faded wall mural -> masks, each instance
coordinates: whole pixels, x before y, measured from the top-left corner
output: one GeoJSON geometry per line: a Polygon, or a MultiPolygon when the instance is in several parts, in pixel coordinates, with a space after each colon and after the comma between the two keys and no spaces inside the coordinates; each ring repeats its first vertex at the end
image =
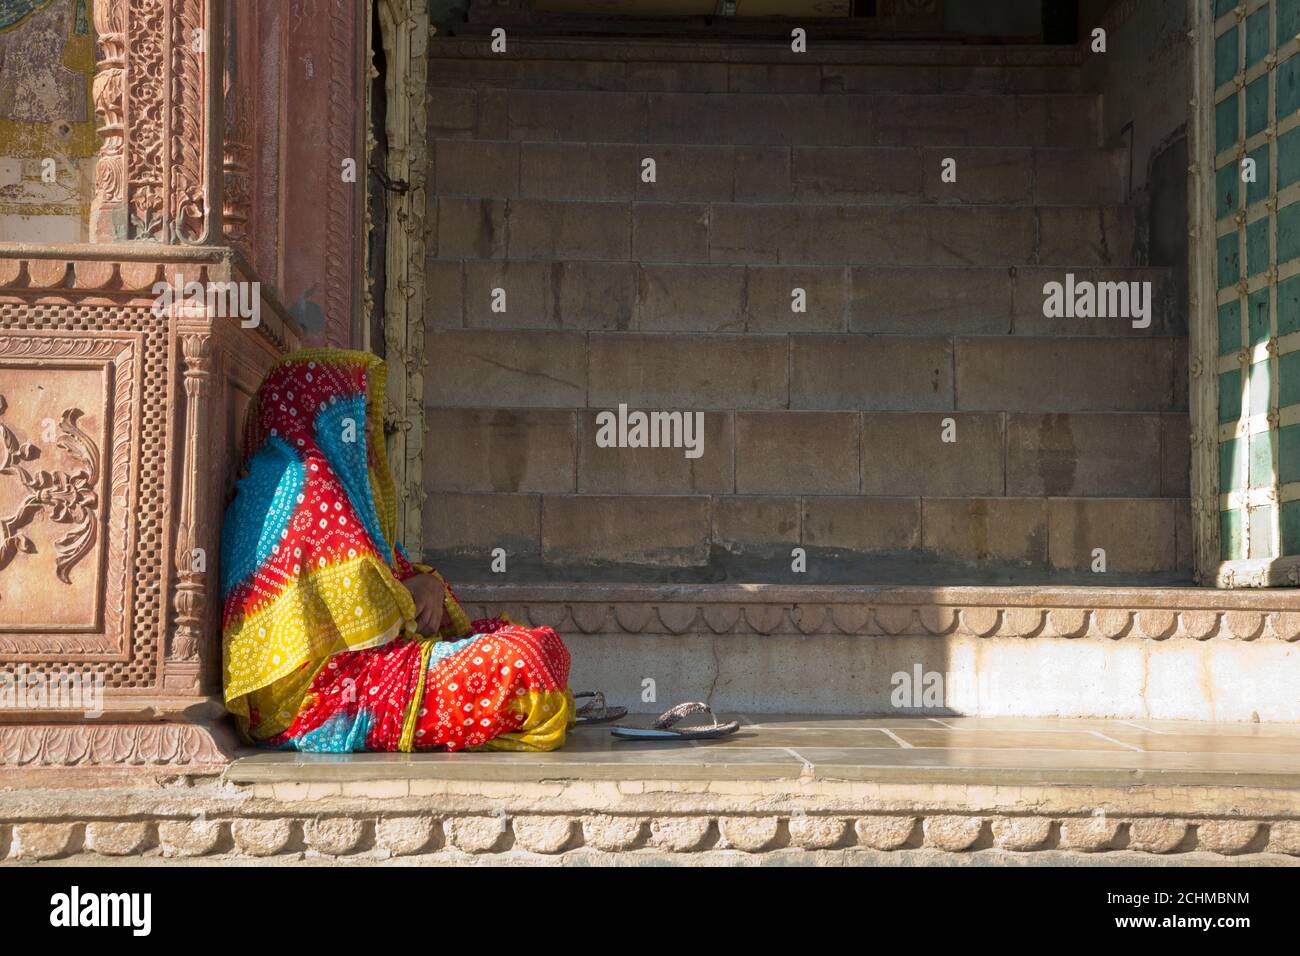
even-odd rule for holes
{"type": "Polygon", "coordinates": [[[0,241],[53,242],[85,242],[97,146],[91,92],[95,55],[89,0],[0,0],[0,241]]]}

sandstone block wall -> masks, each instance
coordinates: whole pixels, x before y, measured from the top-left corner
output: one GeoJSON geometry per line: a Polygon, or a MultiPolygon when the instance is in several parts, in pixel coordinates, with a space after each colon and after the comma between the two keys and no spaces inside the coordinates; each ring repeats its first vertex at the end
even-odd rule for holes
{"type": "Polygon", "coordinates": [[[1190,580],[1186,326],[1173,269],[1147,267],[1146,234],[1127,199],[1128,151],[1102,139],[1103,105],[1070,62],[943,67],[939,65],[729,64],[699,59],[639,60],[635,50],[580,58],[440,56],[437,41],[431,57],[428,342],[425,554],[461,574],[488,580],[492,548],[505,548],[513,577],[685,580],[1069,580],[1128,582],[1190,580]],[[1079,281],[1151,283],[1151,326],[1138,329],[1125,319],[1046,317],[1043,286],[1070,273],[1079,281]],[[701,412],[705,452],[693,459],[678,448],[599,448],[598,413],[618,408],[701,412]],[[791,571],[794,547],[807,550],[808,572],[791,571]],[[956,160],[957,182],[943,179],[943,160],[956,160]],[[1106,576],[1093,574],[1097,549],[1105,550],[1106,576]],[[655,160],[655,182],[642,177],[645,159],[655,160]],[[793,289],[803,289],[803,311],[792,309],[793,289]]]}

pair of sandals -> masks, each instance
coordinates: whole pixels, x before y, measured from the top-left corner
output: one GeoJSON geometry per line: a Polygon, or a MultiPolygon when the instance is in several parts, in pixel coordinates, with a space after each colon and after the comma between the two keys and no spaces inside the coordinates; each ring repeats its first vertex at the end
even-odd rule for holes
{"type": "MultiPolygon", "coordinates": [[[[736,732],[740,725],[738,721],[719,722],[708,705],[701,702],[687,702],[671,708],[655,720],[652,728],[640,728],[617,725],[610,730],[613,735],[622,739],[639,740],[695,740],[716,739],[736,732]],[[701,714],[707,715],[711,722],[683,727],[674,726],[687,717],[701,714]]],[[[621,719],[627,715],[626,707],[608,706],[602,692],[585,691],[574,695],[575,700],[588,700],[576,712],[576,724],[580,726],[605,723],[621,719]]]]}

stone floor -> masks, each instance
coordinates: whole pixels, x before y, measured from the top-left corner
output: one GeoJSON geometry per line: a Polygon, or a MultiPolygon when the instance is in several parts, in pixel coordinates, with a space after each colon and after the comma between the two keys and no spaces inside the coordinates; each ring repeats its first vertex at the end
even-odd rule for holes
{"type": "Polygon", "coordinates": [[[217,775],[149,782],[119,780],[80,787],[0,784],[0,866],[33,862],[357,865],[711,865],[1300,865],[1300,725],[1027,718],[740,716],[742,731],[718,742],[620,742],[601,726],[575,729],[566,748],[550,754],[481,753],[385,755],[316,755],[247,751],[217,775]]]}
{"type": "MultiPolygon", "coordinates": [[[[227,771],[226,780],[239,784],[352,781],[415,778],[494,781],[581,780],[778,780],[791,778],[893,782],[1039,785],[1078,784],[1117,786],[1140,784],[1242,786],[1300,789],[1300,726],[1288,724],[1219,724],[1190,722],[1035,719],[1031,718],[906,717],[870,718],[815,715],[740,716],[742,727],[734,736],[713,741],[655,742],[619,740],[601,725],[576,729],[564,749],[548,754],[496,754],[328,755],[267,752],[241,757],[227,771]]],[[[637,715],[626,723],[649,726],[649,718],[637,715]]]]}

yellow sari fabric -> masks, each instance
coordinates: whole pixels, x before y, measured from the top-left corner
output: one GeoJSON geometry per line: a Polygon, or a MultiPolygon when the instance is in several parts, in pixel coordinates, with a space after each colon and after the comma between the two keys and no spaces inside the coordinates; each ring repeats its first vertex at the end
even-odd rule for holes
{"type": "MultiPolygon", "coordinates": [[[[460,661],[451,651],[469,645],[476,623],[491,631],[506,625],[504,621],[471,622],[449,588],[445,592],[443,625],[436,636],[416,633],[414,601],[401,579],[432,569],[409,562],[396,541],[396,495],[385,452],[382,413],[386,374],[384,362],[369,353],[313,348],[290,356],[269,372],[249,410],[245,431],[245,471],[226,516],[222,541],[223,656],[226,703],[248,739],[282,745],[305,742],[324,747],[356,747],[361,732],[384,749],[412,749],[420,746],[420,708],[439,671],[460,661]],[[342,732],[336,712],[320,718],[321,696],[314,688],[343,662],[374,680],[382,673],[390,695],[342,732]],[[320,719],[309,732],[304,731],[304,715],[310,711],[320,719]],[[365,720],[387,722],[384,729],[364,726],[365,720]],[[356,659],[355,653],[374,651],[374,659],[356,659]]],[[[565,687],[532,687],[502,703],[519,727],[480,744],[488,749],[550,749],[561,744],[574,709],[565,687]]],[[[515,628],[505,637],[528,645],[527,629],[515,628]]],[[[559,644],[564,674],[567,681],[567,654],[559,644]]]]}

